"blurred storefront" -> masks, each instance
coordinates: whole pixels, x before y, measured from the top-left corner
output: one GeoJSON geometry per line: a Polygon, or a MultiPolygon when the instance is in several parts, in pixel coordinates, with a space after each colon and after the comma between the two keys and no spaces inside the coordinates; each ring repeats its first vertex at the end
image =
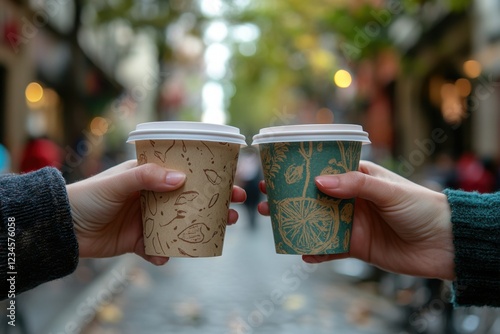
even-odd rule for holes
{"type": "Polygon", "coordinates": [[[500,66],[499,48],[500,26],[497,19],[500,12],[500,4],[495,1],[479,0],[473,2],[472,10],[456,13],[446,13],[439,16],[427,30],[423,31],[420,40],[408,50],[404,57],[413,60],[402,65],[407,67],[396,83],[395,95],[396,125],[396,136],[400,139],[396,143],[397,160],[400,173],[409,177],[441,153],[457,159],[466,152],[473,152],[481,159],[497,159],[500,153],[500,119],[498,111],[500,100],[500,91],[497,83],[500,66]]]}
{"type": "Polygon", "coordinates": [[[470,132],[470,126],[464,120],[465,112],[461,105],[463,101],[453,91],[455,83],[462,77],[460,66],[470,57],[470,22],[468,16],[464,14],[456,14],[444,17],[425,33],[417,44],[408,51],[407,57],[414,59],[406,73],[398,80],[397,87],[396,102],[398,113],[397,123],[400,136],[405,139],[399,142],[399,151],[406,160],[417,167],[429,158],[438,149],[444,150],[461,151],[465,147],[470,145],[464,141],[470,140],[470,135],[464,135],[464,132],[470,132]],[[425,152],[416,153],[415,149],[420,151],[423,145],[427,145],[425,152]],[[452,91],[449,95],[445,92],[447,87],[452,91]]]}
{"type": "Polygon", "coordinates": [[[12,43],[15,42],[15,36],[19,35],[21,27],[22,14],[17,8],[6,1],[0,0],[0,83],[1,87],[0,100],[0,116],[1,120],[0,135],[0,141],[8,148],[11,153],[13,162],[18,161],[26,135],[25,121],[27,113],[24,91],[29,82],[34,79],[35,75],[34,65],[31,59],[29,44],[16,51],[12,48],[12,43]]]}
{"type": "Polygon", "coordinates": [[[477,91],[477,96],[481,103],[479,105],[475,114],[473,127],[476,140],[474,147],[475,151],[482,156],[488,156],[500,159],[500,44],[500,20],[498,19],[500,15],[500,2],[493,0],[475,0],[474,24],[475,26],[473,40],[473,46],[474,56],[482,67],[483,89],[477,91]]]}
{"type": "Polygon", "coordinates": [[[0,85],[5,88],[0,96],[1,112],[0,142],[5,144],[12,156],[12,171],[18,171],[19,160],[24,146],[29,138],[45,137],[57,143],[63,148],[76,146],[90,125],[93,118],[102,114],[110,103],[121,91],[121,87],[113,78],[102,71],[87,55],[78,43],[78,27],[73,27],[69,19],[79,15],[78,11],[65,5],[54,10],[49,3],[40,6],[25,5],[6,0],[0,0],[0,85]]]}

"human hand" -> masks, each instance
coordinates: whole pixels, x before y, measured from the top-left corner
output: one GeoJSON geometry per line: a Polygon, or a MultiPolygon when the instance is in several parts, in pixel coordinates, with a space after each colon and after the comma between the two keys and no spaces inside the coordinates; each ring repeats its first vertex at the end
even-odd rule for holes
{"type": "MultiPolygon", "coordinates": [[[[164,257],[145,255],[140,202],[140,189],[165,192],[180,188],[184,183],[186,177],[184,173],[166,169],[154,164],[148,164],[137,166],[136,160],[131,160],[118,165],[92,177],[67,186],[68,195],[79,246],[80,257],[92,257],[97,258],[114,256],[132,252],[157,265],[165,264],[169,259],[164,257]]],[[[244,190],[235,186],[232,193],[232,202],[242,202],[247,198],[244,190]]],[[[236,210],[230,209],[228,220],[228,224],[234,224],[238,218],[236,210]]]]}
{"type": "MultiPolygon", "coordinates": [[[[371,162],[361,161],[359,171],[342,174],[316,176],[316,184],[319,190],[328,195],[339,198],[356,198],[350,252],[345,254],[327,255],[304,255],[303,260],[310,263],[315,263],[350,257],[357,258],[386,270],[403,274],[452,280],[455,278],[454,267],[454,251],[449,203],[445,195],[416,184],[371,162]]],[[[269,216],[269,207],[267,201],[259,204],[259,213],[269,216]]],[[[265,185],[262,181],[261,190],[265,193],[265,185]]]]}

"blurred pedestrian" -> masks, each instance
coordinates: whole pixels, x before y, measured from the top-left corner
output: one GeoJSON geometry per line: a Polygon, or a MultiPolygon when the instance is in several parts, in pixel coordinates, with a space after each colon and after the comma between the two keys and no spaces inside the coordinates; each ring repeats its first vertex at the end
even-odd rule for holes
{"type": "Polygon", "coordinates": [[[257,221],[257,207],[261,199],[261,193],[259,187],[260,180],[263,178],[260,159],[259,155],[255,148],[246,148],[241,151],[238,161],[238,165],[236,175],[236,184],[243,188],[247,195],[246,201],[244,203],[249,219],[249,226],[253,231],[257,228],[256,219],[257,221]]]}
{"type": "Polygon", "coordinates": [[[458,188],[457,181],[456,162],[453,158],[451,154],[443,152],[436,155],[429,166],[424,170],[424,182],[423,180],[425,186],[437,191],[441,191],[447,188],[452,188],[454,189],[458,188]]]}
{"type": "MultiPolygon", "coordinates": [[[[315,178],[319,190],[328,195],[340,198],[356,198],[350,253],[331,255],[303,256],[304,261],[314,263],[350,257],[358,258],[388,271],[404,274],[453,281],[453,304],[459,306],[485,305],[500,307],[500,192],[489,194],[447,189],[443,192],[437,192],[416,184],[371,162],[361,161],[359,171],[333,175],[323,175],[315,178]]],[[[269,215],[269,207],[267,203],[261,203],[258,210],[263,214],[269,215]]],[[[265,185],[262,181],[261,188],[265,192],[265,185]]]]}
{"type": "Polygon", "coordinates": [[[0,144],[0,175],[5,174],[10,172],[11,168],[11,163],[10,154],[6,147],[4,145],[0,144]]]}
{"type": "Polygon", "coordinates": [[[60,169],[62,161],[62,151],[58,145],[53,141],[47,138],[39,137],[41,138],[33,138],[29,140],[24,149],[20,164],[20,172],[25,173],[38,170],[44,167],[52,167],[60,169]]]}
{"type": "Polygon", "coordinates": [[[457,174],[457,182],[458,188],[467,191],[477,191],[481,193],[490,193],[494,191],[495,187],[495,176],[493,172],[474,154],[466,151],[459,159],[456,166],[457,174]]]}

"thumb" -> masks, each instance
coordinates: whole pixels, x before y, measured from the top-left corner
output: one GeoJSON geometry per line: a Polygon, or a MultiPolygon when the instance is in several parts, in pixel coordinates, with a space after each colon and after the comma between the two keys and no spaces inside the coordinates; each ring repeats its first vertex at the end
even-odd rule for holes
{"type": "Polygon", "coordinates": [[[319,190],[328,195],[339,198],[362,198],[372,202],[379,206],[389,203],[394,199],[395,189],[396,186],[388,180],[379,178],[356,171],[352,171],[344,174],[326,175],[317,176],[315,179],[316,184],[319,190]]]}
{"type": "Polygon", "coordinates": [[[109,177],[106,181],[101,182],[109,182],[108,186],[119,194],[122,195],[128,195],[133,192],[141,190],[148,190],[161,192],[170,191],[177,189],[183,185],[186,179],[186,175],[182,172],[173,170],[169,170],[155,164],[150,163],[131,168],[109,177]]]}

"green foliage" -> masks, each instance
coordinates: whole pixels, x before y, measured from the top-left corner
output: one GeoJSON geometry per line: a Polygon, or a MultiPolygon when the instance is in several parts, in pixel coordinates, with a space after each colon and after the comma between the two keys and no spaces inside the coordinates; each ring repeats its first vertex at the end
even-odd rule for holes
{"type": "MultiPolygon", "coordinates": [[[[394,48],[395,44],[389,33],[393,23],[401,16],[407,16],[426,26],[426,12],[433,6],[447,7],[451,11],[464,11],[470,7],[471,0],[387,0],[384,7],[373,6],[381,1],[318,0],[311,2],[300,0],[252,0],[243,11],[232,0],[223,0],[226,10],[223,19],[230,25],[250,23],[259,27],[260,37],[255,42],[256,53],[252,55],[243,55],[239,50],[240,44],[234,40],[231,45],[234,54],[231,60],[232,69],[230,79],[235,88],[235,93],[231,98],[229,108],[231,123],[242,128],[245,133],[252,134],[262,127],[292,122],[296,114],[302,110],[305,102],[312,101],[320,106],[326,105],[337,89],[332,82],[333,72],[349,63],[353,64],[367,58],[371,58],[387,48],[394,48]],[[384,18],[383,13],[391,13],[384,18]]],[[[171,49],[166,43],[166,28],[184,14],[189,12],[197,19],[193,31],[199,35],[205,20],[193,0],[150,0],[146,1],[130,0],[97,1],[86,0],[96,8],[95,25],[105,25],[119,20],[127,22],[134,30],[146,30],[154,34],[162,61],[171,61],[171,49]]],[[[194,113],[187,113],[186,117],[194,117],[194,113]]]]}
{"type": "MultiPolygon", "coordinates": [[[[247,129],[249,133],[257,131],[259,127],[289,122],[294,114],[300,111],[301,100],[314,100],[321,105],[326,103],[337,88],[331,82],[332,74],[345,63],[353,65],[367,58],[373,58],[388,48],[398,49],[389,33],[393,23],[402,16],[408,17],[419,23],[426,30],[429,21],[426,13],[439,8],[451,11],[464,11],[470,7],[472,0],[388,0],[385,7],[374,7],[375,1],[318,0],[313,2],[294,0],[280,0],[266,1],[252,1],[246,11],[234,13],[229,19],[233,25],[250,22],[258,26],[260,30],[260,38],[257,42],[257,52],[251,56],[244,56],[238,53],[236,44],[234,51],[233,64],[233,81],[237,88],[235,95],[231,99],[230,111],[232,123],[247,129]]],[[[405,64],[414,62],[410,59],[405,59],[405,64]]],[[[416,60],[410,67],[420,63],[416,60]]]]}
{"type": "Polygon", "coordinates": [[[276,125],[293,122],[302,95],[316,90],[310,87],[328,81],[336,67],[335,58],[332,49],[326,48],[321,45],[322,32],[318,18],[322,15],[320,9],[300,1],[290,1],[281,0],[270,2],[259,2],[239,16],[229,18],[233,24],[242,23],[252,23],[259,27],[260,37],[256,42],[256,53],[252,56],[245,56],[239,53],[236,44],[232,61],[233,73],[233,82],[237,89],[229,108],[232,123],[242,128],[246,133],[254,133],[264,126],[276,125]]]}

